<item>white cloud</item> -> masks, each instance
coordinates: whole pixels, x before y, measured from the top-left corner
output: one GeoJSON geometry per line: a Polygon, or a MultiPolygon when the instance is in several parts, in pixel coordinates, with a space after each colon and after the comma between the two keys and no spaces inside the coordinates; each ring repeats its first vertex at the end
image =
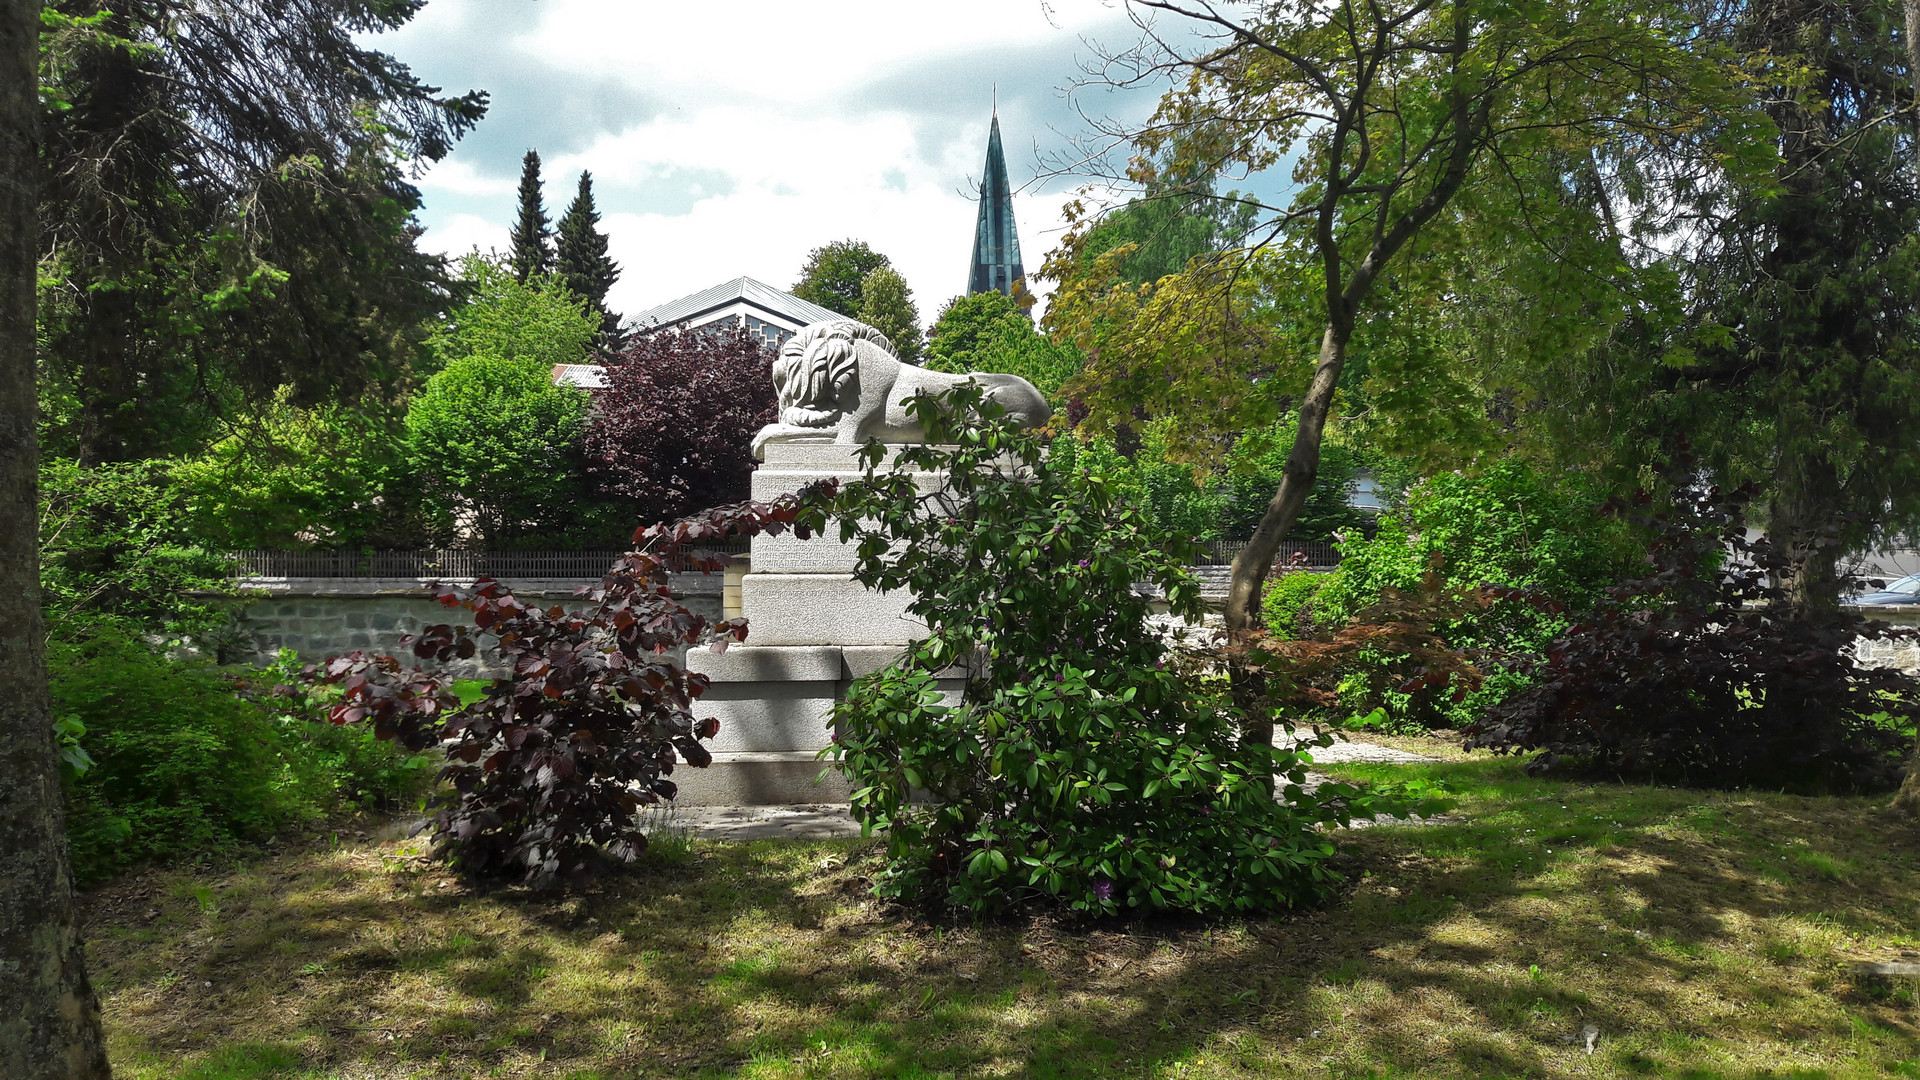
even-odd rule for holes
{"type": "Polygon", "coordinates": [[[414,182],[425,193],[439,191],[461,196],[489,196],[512,195],[517,189],[517,178],[483,174],[471,163],[457,157],[450,157],[432,165],[414,182]]]}
{"type": "Polygon", "coordinates": [[[507,247],[505,227],[477,214],[459,213],[431,223],[419,244],[421,248],[452,257],[458,257],[477,249],[483,253],[507,247]]]}
{"type": "Polygon", "coordinates": [[[1118,7],[1098,0],[971,0],[965,3],[889,0],[836,0],[830,3],[787,0],[733,0],[722,7],[662,0],[608,4],[605,0],[562,0],[550,4],[535,33],[515,46],[530,58],[565,57],[569,66],[615,75],[652,90],[665,90],[680,101],[705,101],[716,93],[726,99],[766,99],[795,103],[827,101],[855,87],[929,56],[984,46],[1010,45],[1057,34],[1080,32],[1115,20],[1118,7]]]}
{"type": "MultiPolygon", "coordinates": [[[[985,158],[988,86],[955,83],[950,94],[981,98],[979,120],[956,129],[950,118],[916,112],[913,103],[873,100],[871,88],[920,66],[985,47],[1075,42],[1077,34],[1125,25],[1117,5],[1091,0],[974,0],[966,4],[860,0],[734,0],[720,16],[712,5],[611,0],[555,0],[540,5],[533,28],[493,47],[550,74],[553,87],[584,76],[616,79],[662,106],[623,128],[611,125],[577,152],[543,155],[549,214],[560,215],[579,169],[591,169],[611,253],[624,269],[608,303],[617,311],[634,312],[744,274],[787,288],[813,246],[854,237],[889,255],[907,279],[928,322],[947,298],[964,290],[977,204],[970,197],[985,158]]],[[[450,253],[505,246],[519,161],[482,171],[464,146],[424,176],[426,245],[450,253]]],[[[1066,193],[1034,187],[1014,196],[1025,264],[1033,273],[1057,239],[1066,193]]],[[[481,29],[464,5],[438,0],[413,25],[379,44],[408,60],[409,48],[481,29]]],[[[1029,170],[1032,140],[1057,141],[1051,132],[1022,130],[1011,113],[1002,122],[1016,185],[1029,170]]],[[[457,69],[432,74],[446,85],[472,85],[457,69]]],[[[528,130],[509,143],[539,147],[542,133],[528,130]]],[[[1068,67],[1052,75],[1049,89],[1074,75],[1068,67]]]]}

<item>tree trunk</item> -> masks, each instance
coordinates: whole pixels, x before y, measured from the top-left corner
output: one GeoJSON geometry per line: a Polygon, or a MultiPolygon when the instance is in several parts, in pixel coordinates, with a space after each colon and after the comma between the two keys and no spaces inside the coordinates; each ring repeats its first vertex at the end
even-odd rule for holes
{"type": "MultiPolygon", "coordinates": [[[[1782,468],[1775,477],[1776,492],[1769,508],[1768,536],[1775,549],[1789,561],[1785,584],[1788,601],[1797,616],[1808,617],[1837,613],[1842,586],[1838,568],[1840,549],[1835,524],[1844,511],[1839,477],[1829,463],[1810,453],[1782,468]]],[[[1781,439],[1782,457],[1789,457],[1790,439],[1781,439]]]]}
{"type": "MultiPolygon", "coordinates": [[[[1904,0],[1904,17],[1905,43],[1909,64],[1909,73],[1914,89],[1914,102],[1910,119],[1916,141],[1920,141],[1920,0],[1904,0]]],[[[1916,175],[1920,175],[1920,152],[1915,152],[1915,165],[1916,175]]]]}
{"type": "MultiPolygon", "coordinates": [[[[1920,0],[1905,0],[1904,7],[1907,53],[1915,92],[1914,121],[1916,151],[1915,156],[1915,172],[1920,175],[1920,0]]],[[[1916,732],[1915,749],[1910,759],[1904,782],[1893,803],[1894,810],[1910,817],[1920,818],[1920,732],[1916,732]]]]}
{"type": "MultiPolygon", "coordinates": [[[[1263,584],[1277,553],[1313,489],[1316,479],[1325,426],[1351,334],[1350,326],[1331,321],[1326,327],[1312,382],[1302,402],[1295,439],[1282,472],[1282,481],[1246,546],[1234,557],[1224,618],[1230,635],[1238,636],[1258,625],[1263,584]]],[[[1237,665],[1232,674],[1235,699],[1243,714],[1242,745],[1272,745],[1273,724],[1259,702],[1262,681],[1257,673],[1237,665]]]]}
{"type": "Polygon", "coordinates": [[[84,970],[65,836],[56,748],[49,713],[38,570],[35,292],[39,107],[37,97],[38,0],[0,0],[0,1076],[12,1080],[74,1080],[109,1076],[98,1006],[84,970]]]}

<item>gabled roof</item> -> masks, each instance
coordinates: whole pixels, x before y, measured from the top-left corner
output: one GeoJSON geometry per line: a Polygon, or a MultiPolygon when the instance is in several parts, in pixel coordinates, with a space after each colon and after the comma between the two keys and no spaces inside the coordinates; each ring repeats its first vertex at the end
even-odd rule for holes
{"type": "Polygon", "coordinates": [[[550,373],[550,380],[553,385],[572,386],[589,390],[604,389],[607,385],[604,366],[594,364],[554,364],[550,373]]]}
{"type": "Polygon", "coordinates": [[[752,278],[743,276],[735,279],[635,314],[628,321],[628,326],[634,329],[670,326],[683,323],[699,324],[700,317],[740,302],[763,311],[794,329],[816,322],[845,318],[840,314],[804,300],[752,278]]]}

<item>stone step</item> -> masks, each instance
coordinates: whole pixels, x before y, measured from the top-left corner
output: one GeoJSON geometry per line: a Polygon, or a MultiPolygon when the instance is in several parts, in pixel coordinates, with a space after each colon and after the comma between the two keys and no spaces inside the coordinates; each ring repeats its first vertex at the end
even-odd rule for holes
{"type": "Polygon", "coordinates": [[[829,760],[821,760],[812,752],[726,752],[714,754],[714,762],[704,769],[679,766],[670,778],[681,787],[675,806],[728,806],[751,805],[840,804],[848,803],[851,791],[837,767],[829,760]]]}

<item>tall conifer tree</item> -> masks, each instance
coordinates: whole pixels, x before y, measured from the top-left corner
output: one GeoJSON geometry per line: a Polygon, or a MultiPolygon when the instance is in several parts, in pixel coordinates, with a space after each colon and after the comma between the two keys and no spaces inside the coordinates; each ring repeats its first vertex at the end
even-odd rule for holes
{"type": "Polygon", "coordinates": [[[553,268],[552,251],[549,245],[549,220],[544,211],[539,156],[536,150],[528,150],[523,159],[523,169],[518,192],[519,214],[511,236],[510,264],[518,280],[524,283],[533,275],[547,272],[553,268]]]}
{"type": "Polygon", "coordinates": [[[582,170],[576,196],[558,224],[555,268],[568,288],[576,295],[588,301],[601,316],[603,334],[610,336],[617,333],[619,318],[607,309],[605,302],[606,295],[619,276],[619,267],[608,255],[608,237],[596,229],[600,218],[594,204],[590,172],[582,170]]]}

